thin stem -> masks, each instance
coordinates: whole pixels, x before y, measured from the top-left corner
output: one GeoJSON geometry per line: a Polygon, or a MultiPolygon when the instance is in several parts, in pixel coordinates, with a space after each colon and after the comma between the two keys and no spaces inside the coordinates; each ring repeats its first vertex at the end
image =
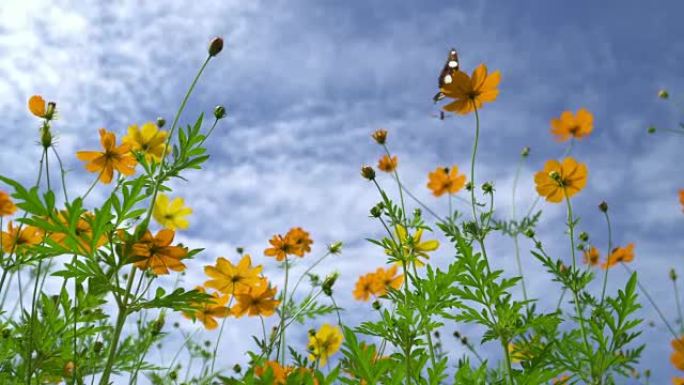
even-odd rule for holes
{"type": "MultiPolygon", "coordinates": [[[[518,270],[521,280],[521,285],[523,293],[523,297],[526,302],[526,306],[529,310],[529,307],[527,293],[524,275],[521,261],[520,257],[519,236],[518,229],[517,229],[513,236],[514,241],[515,253],[516,261],[518,270]]],[[[518,162],[513,182],[512,193],[512,219],[514,223],[516,220],[516,195],[517,187],[523,162],[525,157],[521,155],[518,162]]]]}
{"type": "Polygon", "coordinates": [[[281,364],[285,363],[286,338],[285,335],[285,323],[287,304],[287,297],[289,274],[289,261],[287,255],[284,262],[285,272],[283,298],[280,315],[280,328],[279,330],[280,334],[278,346],[278,359],[281,364]]]}
{"type": "MultiPolygon", "coordinates": [[[[612,228],[609,215],[607,211],[603,213],[606,221],[608,232],[608,248],[606,256],[608,258],[611,253],[613,248],[612,243],[612,228]]],[[[601,301],[601,305],[603,304],[605,297],[606,290],[607,286],[609,268],[606,268],[604,274],[602,288],[601,301]]]]}
{"type": "Polygon", "coordinates": [[[214,349],[213,354],[210,373],[214,374],[214,370],[215,364],[218,348],[223,332],[227,317],[223,318],[217,339],[214,349]]]}
{"type": "Polygon", "coordinates": [[[85,193],[82,197],[82,199],[84,202],[87,196],[88,196],[95,186],[100,179],[101,176],[104,171],[104,168],[98,175],[85,193]]]}
{"type": "Polygon", "coordinates": [[[325,254],[317,260],[310,266],[306,269],[304,273],[300,276],[291,292],[290,297],[293,298],[296,291],[299,285],[305,276],[326,258],[330,255],[330,252],[326,252],[326,254],[325,254]]]}
{"type": "Polygon", "coordinates": [[[66,187],[66,172],[63,166],[63,163],[57,151],[54,146],[51,146],[51,147],[56,158],[57,159],[60,170],[62,187],[63,192],[65,201],[68,202],[68,195],[66,187]]]}
{"type": "Polygon", "coordinates": [[[36,304],[40,279],[42,264],[42,259],[38,264],[37,269],[32,298],[31,309],[31,313],[29,325],[28,337],[27,360],[27,366],[26,383],[29,384],[31,383],[31,378],[33,374],[32,365],[33,357],[32,359],[33,347],[33,331],[35,322],[36,314],[36,304]]]}
{"type": "Polygon", "coordinates": [[[444,220],[433,210],[416,197],[416,196],[402,184],[400,182],[401,189],[411,198],[436,219],[443,222],[444,220]]]}
{"type": "Polygon", "coordinates": [[[679,319],[680,329],[681,334],[684,335],[684,320],[681,305],[678,287],[676,281],[677,280],[672,280],[673,284],[674,294],[679,319]]]}

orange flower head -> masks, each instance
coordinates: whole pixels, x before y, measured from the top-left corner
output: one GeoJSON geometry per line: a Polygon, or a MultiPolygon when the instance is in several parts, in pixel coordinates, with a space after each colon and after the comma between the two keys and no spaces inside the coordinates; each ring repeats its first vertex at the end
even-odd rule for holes
{"type": "Polygon", "coordinates": [[[372,137],[378,144],[383,145],[386,143],[387,135],[388,134],[387,130],[383,129],[378,129],[371,135],[372,137]]]}
{"type": "Polygon", "coordinates": [[[684,377],[673,377],[672,380],[672,384],[675,385],[684,385],[684,377]]]}
{"type": "Polygon", "coordinates": [[[8,216],[13,215],[16,211],[16,206],[11,199],[9,195],[5,191],[0,191],[0,217],[8,216]]]}
{"type": "Polygon", "coordinates": [[[376,296],[375,287],[375,277],[374,273],[369,273],[364,275],[360,276],[356,283],[353,293],[354,298],[359,301],[369,301],[371,296],[376,296]]]}
{"type": "Polygon", "coordinates": [[[311,245],[313,244],[313,240],[310,238],[310,234],[302,229],[301,227],[296,227],[289,230],[285,237],[285,242],[293,246],[292,254],[302,257],[307,253],[311,251],[311,245]]]}
{"type": "Polygon", "coordinates": [[[397,290],[401,287],[404,281],[404,277],[402,273],[397,275],[397,270],[398,266],[396,264],[389,268],[390,269],[378,268],[373,275],[373,290],[375,295],[380,296],[385,295],[390,287],[397,290]]]}
{"type": "Polygon", "coordinates": [[[275,257],[278,262],[283,261],[289,255],[294,254],[295,246],[289,242],[286,238],[281,235],[274,235],[269,242],[272,246],[264,250],[264,255],[272,257],[275,257]]]}
{"type": "Polygon", "coordinates": [[[617,247],[613,249],[611,253],[608,257],[606,262],[602,265],[603,269],[607,269],[612,267],[620,263],[624,263],[633,261],[634,257],[634,243],[630,243],[625,247],[617,247]]]}
{"type": "Polygon", "coordinates": [[[45,118],[47,115],[47,105],[45,101],[40,95],[34,95],[29,98],[28,103],[28,108],[31,113],[37,117],[41,118],[45,118]]]}
{"type": "Polygon", "coordinates": [[[262,265],[252,267],[250,255],[245,255],[237,265],[233,265],[230,261],[222,257],[218,258],[215,266],[205,266],[204,271],[211,279],[205,282],[206,287],[215,289],[222,293],[231,295],[249,290],[249,288],[260,283],[259,275],[262,270],[262,265]]]}
{"type": "Polygon", "coordinates": [[[43,231],[36,227],[28,225],[21,225],[16,228],[11,221],[8,223],[7,232],[4,231],[0,234],[2,243],[2,248],[5,253],[21,253],[26,250],[27,247],[41,243],[43,238],[43,231]]]}
{"type": "Polygon", "coordinates": [[[501,77],[499,70],[489,74],[486,65],[480,64],[473,72],[471,77],[461,71],[456,71],[451,74],[451,83],[445,83],[440,90],[446,98],[454,99],[454,101],[444,106],[443,109],[450,112],[465,115],[483,107],[484,103],[493,102],[497,97],[499,92],[498,87],[501,77]]]}
{"type": "Polygon", "coordinates": [[[123,144],[117,147],[116,144],[116,137],[114,133],[103,128],[99,130],[101,144],[104,151],[100,152],[96,151],[78,151],[76,155],[78,159],[85,162],[85,168],[90,172],[99,172],[99,180],[103,183],[107,184],[112,181],[114,170],[124,175],[129,176],[134,174],[137,163],[136,159],[130,153],[130,144],[123,144]]]}
{"type": "Polygon", "coordinates": [[[171,246],[175,235],[174,230],[162,229],[154,237],[148,229],[139,242],[135,243],[132,248],[132,252],[133,256],[141,258],[133,264],[141,270],[151,269],[155,275],[164,275],[169,274],[169,270],[179,272],[183,271],[187,267],[180,261],[187,256],[188,252],[186,248],[179,246],[171,246]]]}
{"type": "Polygon", "coordinates": [[[256,366],[254,369],[254,374],[259,377],[263,377],[270,370],[272,377],[272,385],[286,385],[286,380],[292,369],[291,367],[285,366],[280,365],[280,363],[276,361],[267,361],[262,365],[256,366]]]}
{"type": "MultiPolygon", "coordinates": [[[[197,309],[193,312],[183,312],[184,317],[190,319],[196,319],[203,323],[203,324],[207,330],[213,330],[217,328],[218,324],[215,318],[225,318],[231,314],[230,309],[226,305],[229,299],[229,295],[221,296],[217,293],[213,293],[211,298],[207,303],[192,304],[197,309]]],[[[204,294],[205,289],[200,286],[195,289],[204,294]]]]}
{"type": "Polygon", "coordinates": [[[584,108],[579,109],[575,115],[570,111],[564,111],[559,118],[555,118],[551,120],[551,133],[556,135],[556,141],[563,142],[569,140],[570,138],[581,139],[589,135],[593,129],[593,114],[584,108]]]}
{"type": "Polygon", "coordinates": [[[573,157],[566,157],[560,162],[554,160],[550,160],[546,162],[543,170],[536,173],[534,178],[537,192],[548,201],[554,203],[560,203],[566,196],[569,198],[576,194],[584,188],[586,184],[588,171],[586,165],[578,162],[573,157]]]}
{"type": "Polygon", "coordinates": [[[682,190],[679,190],[679,201],[682,207],[682,208],[684,212],[684,189],[680,189],[682,190]]]}
{"type": "Polygon", "coordinates": [[[446,193],[450,195],[455,194],[463,188],[465,184],[466,178],[464,174],[459,174],[458,166],[454,165],[450,168],[444,167],[439,167],[432,172],[429,173],[427,186],[432,192],[434,196],[438,197],[446,193]]]}
{"type": "Polygon", "coordinates": [[[670,358],[672,365],[679,370],[684,370],[684,335],[678,339],[672,340],[671,345],[674,350],[670,358]]]}
{"type": "Polygon", "coordinates": [[[280,301],[275,299],[276,292],[276,288],[271,288],[267,280],[264,277],[259,284],[251,287],[246,291],[234,294],[237,302],[232,309],[232,314],[239,318],[246,314],[249,316],[262,316],[267,317],[273,315],[280,301]]]}
{"type": "Polygon", "coordinates": [[[600,253],[598,249],[594,246],[591,246],[588,250],[584,250],[583,255],[584,253],[584,263],[588,265],[593,267],[598,266],[600,258],[600,253]]]}
{"type": "MultiPolygon", "coordinates": [[[[96,249],[102,246],[107,242],[107,238],[104,234],[99,237],[96,242],[93,242],[93,235],[91,223],[94,218],[94,214],[85,211],[76,222],[76,226],[73,230],[73,237],[68,234],[69,233],[59,232],[51,233],[49,238],[62,247],[69,248],[70,246],[66,239],[77,243],[77,249],[73,250],[72,251],[80,255],[89,255],[93,252],[92,243],[96,249]]],[[[70,227],[69,222],[65,211],[60,211],[57,215],[57,219],[63,226],[70,227]]]]}
{"type": "Polygon", "coordinates": [[[398,165],[398,160],[397,156],[394,156],[390,157],[389,155],[385,154],[379,159],[377,167],[382,171],[389,173],[394,172],[396,169],[398,165]]]}

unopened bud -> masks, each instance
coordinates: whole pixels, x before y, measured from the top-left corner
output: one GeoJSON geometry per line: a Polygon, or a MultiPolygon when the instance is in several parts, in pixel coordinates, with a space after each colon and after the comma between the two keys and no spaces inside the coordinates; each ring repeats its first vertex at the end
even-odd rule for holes
{"type": "Polygon", "coordinates": [[[163,128],[165,126],[166,122],[166,120],[164,118],[160,117],[158,117],[156,121],[157,127],[159,128],[163,128]]]}
{"type": "Polygon", "coordinates": [[[494,191],[492,183],[488,182],[485,182],[482,186],[482,191],[483,189],[484,193],[490,194],[494,191]]]}
{"type": "Polygon", "coordinates": [[[530,228],[529,228],[524,231],[524,235],[528,237],[529,238],[534,238],[535,236],[535,231],[530,228]]]}
{"type": "Polygon", "coordinates": [[[103,342],[99,341],[96,341],[93,346],[93,349],[96,354],[101,352],[103,348],[103,342]]]}
{"type": "Polygon", "coordinates": [[[606,212],[608,211],[608,206],[607,202],[603,201],[599,204],[599,206],[598,207],[600,211],[605,213],[606,212]]]}
{"type": "Polygon", "coordinates": [[[647,130],[648,133],[650,134],[654,134],[656,131],[656,127],[654,126],[649,126],[647,130]]]}
{"type": "Polygon", "coordinates": [[[676,281],[678,277],[678,276],[674,268],[671,268],[669,272],[669,276],[672,281],[676,281]]]}
{"type": "Polygon", "coordinates": [[[378,144],[383,145],[385,144],[387,137],[387,130],[383,129],[378,129],[371,135],[372,137],[378,144]]]}
{"type": "Polygon", "coordinates": [[[375,178],[375,173],[374,169],[370,166],[365,165],[361,169],[361,175],[366,179],[370,181],[374,180],[375,178]]]}
{"type": "Polygon", "coordinates": [[[233,371],[238,374],[241,373],[242,369],[240,365],[239,364],[235,364],[233,367],[233,371]]]}
{"type": "Polygon", "coordinates": [[[225,107],[221,105],[217,105],[214,110],[214,115],[217,120],[224,119],[227,113],[225,107]]]}
{"type": "Polygon", "coordinates": [[[220,37],[215,37],[210,43],[208,50],[209,55],[213,57],[217,55],[222,51],[224,42],[222,38],[220,37]]]}
{"type": "Polygon", "coordinates": [[[376,300],[372,304],[372,308],[375,310],[380,310],[382,306],[380,302],[376,300]]]}
{"type": "Polygon", "coordinates": [[[669,94],[667,90],[663,89],[660,89],[658,93],[658,97],[662,99],[667,99],[669,98],[669,94]]]}
{"type": "Polygon", "coordinates": [[[328,249],[329,253],[334,254],[338,254],[341,252],[343,244],[341,241],[338,241],[328,245],[328,249]]]}
{"type": "Polygon", "coordinates": [[[56,110],[56,103],[51,101],[52,102],[48,102],[44,118],[48,121],[52,120],[55,116],[56,110]]]}
{"type": "Polygon", "coordinates": [[[465,185],[466,190],[468,191],[472,191],[473,187],[473,186],[472,182],[467,182],[465,185]]]}
{"type": "Polygon", "coordinates": [[[521,154],[522,157],[528,157],[530,152],[530,148],[526,146],[522,149],[521,154]]]}
{"type": "Polygon", "coordinates": [[[242,247],[238,247],[237,246],[236,251],[239,255],[242,255],[244,252],[244,248],[242,247]]]}
{"type": "Polygon", "coordinates": [[[579,235],[579,239],[583,242],[588,242],[589,238],[589,237],[588,233],[584,232],[581,232],[579,235]]]}
{"type": "Polygon", "coordinates": [[[317,332],[313,329],[309,329],[308,331],[308,335],[311,337],[314,337],[316,333],[317,332]]]}
{"type": "Polygon", "coordinates": [[[339,275],[338,271],[328,275],[323,282],[322,286],[322,290],[324,294],[328,296],[332,296],[332,289],[339,275]]]}

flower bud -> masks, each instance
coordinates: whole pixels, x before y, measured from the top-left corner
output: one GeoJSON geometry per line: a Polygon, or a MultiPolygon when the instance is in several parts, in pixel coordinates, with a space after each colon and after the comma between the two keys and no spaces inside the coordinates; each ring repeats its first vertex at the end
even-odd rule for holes
{"type": "Polygon", "coordinates": [[[671,268],[669,272],[669,276],[672,281],[676,281],[678,277],[678,276],[674,268],[671,268]]]}
{"type": "Polygon", "coordinates": [[[467,182],[465,185],[466,190],[468,191],[472,191],[473,187],[473,186],[472,182],[467,182]]]}
{"type": "Polygon", "coordinates": [[[598,207],[600,211],[606,213],[608,210],[608,204],[604,201],[602,201],[599,205],[598,207]]]}
{"type": "Polygon", "coordinates": [[[669,98],[669,94],[667,90],[663,89],[662,89],[658,91],[658,97],[662,99],[667,99],[669,98]]]}
{"type": "Polygon", "coordinates": [[[222,38],[220,37],[215,37],[210,43],[208,50],[209,55],[213,57],[217,55],[222,51],[224,42],[222,38]]]}
{"type": "Polygon", "coordinates": [[[55,116],[56,110],[56,103],[51,101],[52,102],[48,102],[45,112],[44,118],[48,121],[52,120],[55,116]]]}
{"type": "Polygon", "coordinates": [[[387,130],[383,129],[378,129],[371,135],[372,137],[378,144],[383,145],[385,144],[387,137],[387,130]]]}
{"type": "Polygon", "coordinates": [[[372,308],[375,310],[380,310],[382,306],[380,302],[380,301],[377,300],[372,303],[372,308]]]}
{"type": "Polygon", "coordinates": [[[488,182],[485,182],[482,186],[482,191],[483,189],[484,193],[490,194],[493,193],[493,187],[492,183],[488,182]]]}
{"type": "Polygon", "coordinates": [[[96,354],[101,352],[103,348],[103,342],[99,341],[95,341],[93,346],[93,350],[96,354]]]}
{"type": "Polygon", "coordinates": [[[329,253],[334,254],[338,254],[341,252],[343,244],[341,241],[338,241],[328,245],[328,249],[329,253]]]}
{"type": "Polygon", "coordinates": [[[526,158],[527,157],[528,157],[530,152],[530,148],[526,146],[526,147],[523,148],[521,152],[521,156],[526,158]]]}
{"type": "Polygon", "coordinates": [[[583,231],[579,235],[579,239],[583,242],[588,242],[589,238],[589,234],[583,231]]]}
{"type": "Polygon", "coordinates": [[[382,209],[378,207],[378,205],[375,206],[370,209],[370,216],[374,218],[378,218],[381,217],[382,213],[382,209]]]}
{"type": "Polygon", "coordinates": [[[309,329],[308,331],[308,335],[311,337],[314,337],[316,333],[317,332],[313,329],[309,329]]]}
{"type": "Polygon", "coordinates": [[[244,252],[244,248],[242,247],[238,247],[237,246],[236,251],[239,255],[242,255],[244,252]]]}
{"type": "Polygon", "coordinates": [[[233,371],[238,374],[241,373],[242,369],[240,365],[239,364],[235,364],[233,367],[233,371]]]}
{"type": "Polygon", "coordinates": [[[332,289],[336,281],[339,276],[339,272],[335,272],[328,275],[323,282],[322,286],[322,290],[324,294],[328,296],[332,296],[332,289]]]}
{"type": "Polygon", "coordinates": [[[46,121],[41,128],[40,131],[41,136],[40,141],[41,139],[41,145],[42,145],[44,149],[48,149],[53,143],[53,136],[52,136],[49,124],[46,121]]]}
{"type": "Polygon", "coordinates": [[[151,329],[151,333],[154,337],[155,336],[160,334],[165,324],[165,318],[164,313],[161,313],[158,319],[153,322],[151,329]]]}
{"type": "Polygon", "coordinates": [[[66,363],[63,369],[63,374],[65,377],[69,377],[73,376],[75,367],[75,365],[73,361],[70,361],[66,363]]]}
{"type": "Polygon", "coordinates": [[[162,128],[165,126],[166,122],[166,120],[164,118],[160,117],[158,117],[156,121],[157,126],[161,129],[162,128]]]}
{"type": "Polygon", "coordinates": [[[221,105],[217,105],[214,110],[214,115],[217,120],[224,119],[227,114],[226,109],[225,107],[221,105]]]}
{"type": "Polygon", "coordinates": [[[647,130],[648,133],[650,134],[654,134],[656,131],[656,127],[652,126],[649,126],[647,130]]]}
{"type": "Polygon", "coordinates": [[[524,235],[528,237],[529,238],[534,238],[535,236],[535,231],[530,228],[529,228],[525,230],[524,235]]]}
{"type": "Polygon", "coordinates": [[[374,169],[370,166],[364,165],[361,169],[361,175],[366,179],[370,181],[374,180],[375,178],[375,173],[374,169]]]}

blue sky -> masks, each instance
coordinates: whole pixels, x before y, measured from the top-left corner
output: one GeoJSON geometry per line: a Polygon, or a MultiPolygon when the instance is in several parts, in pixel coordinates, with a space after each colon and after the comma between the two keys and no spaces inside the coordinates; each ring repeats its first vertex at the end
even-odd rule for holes
{"type": "MultiPolygon", "coordinates": [[[[36,92],[58,103],[60,118],[55,125],[71,188],[83,192],[95,176],[86,174],[73,153],[97,147],[97,128],[104,127],[122,134],[127,126],[165,116],[169,121],[204,55],[207,41],[214,35],[225,36],[225,51],[211,63],[181,121],[186,124],[219,103],[227,105],[229,117],[207,144],[212,156],[204,171],[190,175],[191,183],[177,183],[177,191],[195,209],[190,230],[179,235],[183,241],[208,250],[192,265],[184,284],[191,287],[203,281],[201,266],[220,256],[235,258],[234,247],[244,246],[278,283],[280,272],[261,254],[270,236],[298,225],[310,230],[316,242],[314,257],[325,251],[325,244],[338,240],[345,242],[345,253],[320,272],[341,271],[338,297],[350,325],[364,319],[368,306],[351,301],[351,290],[358,275],[383,264],[383,257],[363,238],[381,235],[381,228],[367,217],[367,211],[378,199],[371,186],[357,175],[361,164],[374,164],[380,152],[367,135],[380,126],[390,131],[390,149],[400,157],[400,172],[407,186],[437,210],[446,211],[446,201],[433,199],[425,187],[427,172],[439,165],[455,164],[467,168],[474,123],[472,116],[438,120],[431,99],[448,48],[456,47],[466,72],[482,62],[502,72],[500,99],[482,110],[483,134],[478,166],[479,181],[494,180],[501,216],[510,212],[510,192],[519,149],[530,145],[532,153],[522,172],[518,206],[526,209],[535,198],[531,176],[547,159],[559,156],[565,148],[549,135],[549,120],[567,109],[589,108],[595,115],[595,133],[575,146],[573,154],[590,168],[589,186],[574,201],[582,230],[589,231],[595,244],[605,250],[606,230],[596,206],[601,200],[609,201],[617,244],[635,242],[637,258],[632,266],[672,320],[674,313],[670,283],[665,278],[670,267],[682,266],[684,216],[677,202],[677,190],[684,187],[681,166],[682,137],[646,134],[647,126],[673,127],[682,119],[684,102],[682,3],[673,0],[651,4],[635,1],[404,2],[264,1],[143,2],[126,0],[112,5],[93,0],[78,3],[37,1],[14,2],[0,5],[0,110],[5,122],[0,128],[5,143],[0,154],[0,173],[27,182],[33,179],[34,170],[23,167],[40,159],[36,122],[25,110],[26,99],[36,92]],[[668,103],[656,98],[660,88],[668,88],[673,97],[668,103]]],[[[642,368],[654,369],[656,383],[666,383],[674,372],[667,362],[669,337],[662,327],[648,328],[641,341],[653,341],[645,351],[642,368]]],[[[555,255],[568,259],[563,207],[544,205],[545,214],[538,233],[555,255]]],[[[545,294],[557,290],[534,259],[525,253],[523,259],[530,291],[549,307],[556,302],[545,294]]],[[[515,267],[510,241],[496,237],[491,244],[495,265],[513,274],[515,267]]],[[[225,346],[250,347],[243,330],[258,331],[258,326],[247,319],[229,324],[225,346]]],[[[433,262],[443,267],[451,257],[445,246],[433,262]]],[[[657,321],[650,305],[644,303],[644,317],[657,321]]],[[[616,272],[611,283],[623,283],[626,275],[616,272]]],[[[92,195],[95,201],[108,191],[103,187],[92,195]]],[[[477,339],[477,330],[458,326],[477,339]]],[[[244,358],[231,355],[226,367],[244,358]]],[[[490,358],[498,353],[486,346],[490,358]]],[[[390,187],[389,177],[380,182],[390,187]]]]}

